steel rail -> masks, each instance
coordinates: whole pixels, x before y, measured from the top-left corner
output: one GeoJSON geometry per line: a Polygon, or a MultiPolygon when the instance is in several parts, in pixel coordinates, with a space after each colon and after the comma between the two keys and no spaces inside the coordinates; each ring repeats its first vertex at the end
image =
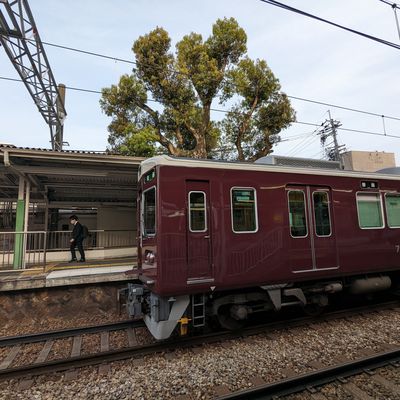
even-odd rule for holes
{"type": "Polygon", "coordinates": [[[23,335],[0,337],[0,347],[40,342],[49,340],[75,336],[85,334],[125,329],[130,327],[134,328],[146,326],[143,321],[124,320],[120,322],[103,324],[76,328],[69,328],[61,330],[43,332],[23,335]]]}
{"type": "Polygon", "coordinates": [[[154,354],[199,346],[261,334],[267,334],[271,330],[292,328],[305,325],[310,322],[332,320],[356,315],[363,311],[374,311],[398,305],[398,302],[392,302],[366,307],[366,306],[332,312],[319,318],[311,317],[304,317],[288,320],[281,320],[246,328],[236,331],[227,331],[208,333],[200,336],[171,339],[165,341],[113,350],[91,354],[73,357],[67,359],[55,360],[39,363],[0,370],[0,380],[5,380],[62,371],[70,369],[77,368],[123,360],[130,358],[136,358],[154,354]]]}
{"type": "Polygon", "coordinates": [[[359,374],[368,370],[380,368],[391,364],[400,362],[400,347],[398,349],[387,351],[370,356],[324,368],[316,371],[303,374],[290,378],[280,380],[275,382],[236,392],[218,397],[216,400],[238,400],[242,399],[251,400],[265,400],[297,393],[312,388],[328,384],[340,378],[345,378],[359,374]]]}

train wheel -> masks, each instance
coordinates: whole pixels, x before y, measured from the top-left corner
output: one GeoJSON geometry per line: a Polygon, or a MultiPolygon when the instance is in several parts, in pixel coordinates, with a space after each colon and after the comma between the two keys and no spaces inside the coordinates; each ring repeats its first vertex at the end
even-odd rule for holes
{"type": "Polygon", "coordinates": [[[309,316],[314,317],[318,316],[323,313],[325,307],[318,304],[308,304],[303,307],[303,309],[304,313],[309,316]]]}
{"type": "Polygon", "coordinates": [[[231,309],[232,305],[227,304],[229,305],[224,305],[218,308],[218,312],[217,317],[219,323],[222,328],[229,330],[238,330],[244,327],[245,325],[245,320],[239,320],[232,317],[231,313],[231,309]]]}

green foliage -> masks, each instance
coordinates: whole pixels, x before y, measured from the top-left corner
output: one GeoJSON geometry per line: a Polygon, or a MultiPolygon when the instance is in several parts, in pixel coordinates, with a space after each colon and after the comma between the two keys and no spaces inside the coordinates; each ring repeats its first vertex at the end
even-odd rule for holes
{"type": "Polygon", "coordinates": [[[176,56],[171,51],[171,41],[167,32],[159,27],[136,40],[132,49],[136,58],[136,67],[131,75],[121,76],[119,83],[103,90],[100,105],[106,115],[113,118],[108,128],[110,151],[139,156],[150,156],[163,151],[173,155],[200,158],[220,158],[246,160],[254,160],[271,152],[272,145],[279,140],[279,132],[295,120],[295,115],[287,96],[280,92],[280,84],[264,60],[253,61],[246,57],[246,34],[233,17],[216,20],[211,36],[204,40],[200,34],[194,33],[185,36],[176,46],[176,56]],[[234,103],[222,121],[211,121],[211,105],[217,98],[220,104],[234,103]],[[149,103],[148,94],[159,104],[149,103]]]}

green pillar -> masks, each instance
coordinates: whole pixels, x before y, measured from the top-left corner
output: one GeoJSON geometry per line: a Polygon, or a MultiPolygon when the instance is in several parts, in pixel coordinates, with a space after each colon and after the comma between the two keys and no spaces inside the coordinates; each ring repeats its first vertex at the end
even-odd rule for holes
{"type": "MultiPolygon", "coordinates": [[[[20,178],[19,181],[19,191],[16,210],[16,219],[15,232],[20,232],[24,231],[25,212],[25,208],[24,191],[25,183],[24,179],[20,178]]],[[[14,269],[19,269],[23,267],[24,245],[24,234],[16,234],[15,237],[14,251],[13,266],[14,269]]]]}

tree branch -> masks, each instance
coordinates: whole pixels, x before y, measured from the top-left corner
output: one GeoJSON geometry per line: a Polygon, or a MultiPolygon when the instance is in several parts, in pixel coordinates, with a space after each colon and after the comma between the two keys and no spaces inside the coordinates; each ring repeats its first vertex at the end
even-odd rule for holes
{"type": "Polygon", "coordinates": [[[248,159],[248,161],[253,162],[259,159],[260,158],[265,156],[269,154],[271,150],[272,146],[273,145],[269,145],[261,149],[248,159]]]}
{"type": "Polygon", "coordinates": [[[248,113],[247,113],[244,121],[239,129],[239,131],[237,137],[235,141],[235,145],[238,151],[238,158],[240,161],[244,161],[244,154],[243,150],[242,145],[243,136],[246,131],[248,128],[250,120],[257,106],[258,102],[258,96],[256,95],[251,107],[248,113]]]}
{"type": "Polygon", "coordinates": [[[142,102],[138,102],[135,98],[136,105],[151,116],[153,120],[155,129],[157,130],[157,132],[159,139],[159,143],[169,151],[169,153],[176,156],[180,154],[180,152],[178,148],[177,148],[162,134],[159,120],[158,113],[146,104],[142,102]]]}

